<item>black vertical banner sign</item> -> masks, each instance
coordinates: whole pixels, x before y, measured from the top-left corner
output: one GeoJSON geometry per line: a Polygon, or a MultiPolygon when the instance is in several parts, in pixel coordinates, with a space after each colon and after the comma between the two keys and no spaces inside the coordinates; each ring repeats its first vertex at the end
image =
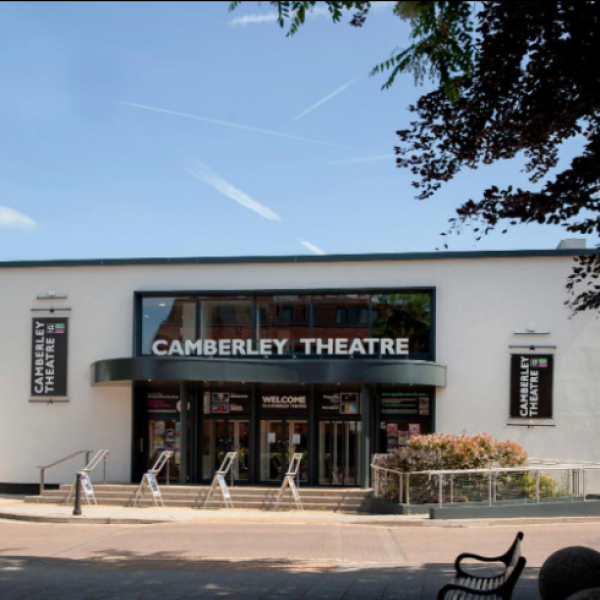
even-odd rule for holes
{"type": "Polygon", "coordinates": [[[68,320],[64,318],[33,318],[31,393],[32,399],[43,398],[63,398],[67,396],[67,358],[68,336],[68,320]]]}
{"type": "Polygon", "coordinates": [[[513,354],[511,360],[511,408],[510,413],[511,417],[524,418],[551,418],[553,409],[553,355],[519,355],[513,354]]]}

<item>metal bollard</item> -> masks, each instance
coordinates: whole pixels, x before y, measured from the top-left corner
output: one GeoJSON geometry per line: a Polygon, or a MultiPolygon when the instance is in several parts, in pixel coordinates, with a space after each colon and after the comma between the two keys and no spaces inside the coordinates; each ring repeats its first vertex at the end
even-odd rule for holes
{"type": "Polygon", "coordinates": [[[75,497],[75,503],[73,513],[74,516],[82,516],[81,501],[81,474],[79,471],[76,475],[76,481],[75,486],[76,484],[75,497]]]}

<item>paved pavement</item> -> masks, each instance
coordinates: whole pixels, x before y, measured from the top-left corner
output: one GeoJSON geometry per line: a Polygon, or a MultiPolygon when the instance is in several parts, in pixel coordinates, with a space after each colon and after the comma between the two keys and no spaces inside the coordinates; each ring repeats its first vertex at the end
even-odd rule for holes
{"type": "Polygon", "coordinates": [[[469,527],[544,524],[566,523],[570,524],[583,523],[593,523],[600,524],[600,517],[517,518],[513,519],[486,519],[430,520],[426,514],[410,515],[383,515],[361,514],[321,511],[300,511],[292,510],[270,511],[254,509],[204,509],[181,507],[131,507],[83,505],[83,516],[73,517],[73,507],[60,504],[35,504],[25,503],[20,499],[0,497],[0,519],[10,519],[51,523],[127,524],[172,523],[222,522],[295,523],[323,523],[377,525],[399,527],[469,527]]]}
{"type": "Polygon", "coordinates": [[[434,600],[441,585],[451,577],[454,557],[464,550],[491,555],[504,552],[520,528],[525,532],[524,550],[529,566],[514,595],[515,600],[537,600],[537,569],[553,550],[569,545],[588,545],[600,551],[600,523],[456,528],[401,527],[333,522],[211,521],[125,526],[46,524],[0,521],[0,598],[8,600],[58,599],[91,600],[183,600],[227,598],[261,600],[359,599],[376,600],[434,600]]]}

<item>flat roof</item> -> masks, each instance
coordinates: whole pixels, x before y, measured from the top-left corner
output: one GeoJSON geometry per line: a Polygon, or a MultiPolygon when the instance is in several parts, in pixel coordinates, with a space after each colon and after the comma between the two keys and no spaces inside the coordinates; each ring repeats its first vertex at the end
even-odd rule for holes
{"type": "Polygon", "coordinates": [[[259,256],[225,257],[189,257],[167,258],[120,258],[98,259],[70,259],[48,260],[0,261],[0,268],[39,268],[62,267],[102,267],[113,266],[178,265],[249,264],[305,263],[364,262],[436,260],[522,258],[545,258],[587,256],[599,253],[598,249],[582,249],[524,250],[475,251],[448,251],[401,253],[339,254],[315,255],[259,256]]]}

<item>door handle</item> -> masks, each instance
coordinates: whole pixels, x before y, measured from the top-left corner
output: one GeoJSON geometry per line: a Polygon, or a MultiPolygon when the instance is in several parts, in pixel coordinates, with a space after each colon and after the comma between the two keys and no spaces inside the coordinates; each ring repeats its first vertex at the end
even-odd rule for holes
{"type": "Polygon", "coordinates": [[[143,437],[139,439],[139,449],[142,454],[144,451],[144,439],[143,437]]]}

